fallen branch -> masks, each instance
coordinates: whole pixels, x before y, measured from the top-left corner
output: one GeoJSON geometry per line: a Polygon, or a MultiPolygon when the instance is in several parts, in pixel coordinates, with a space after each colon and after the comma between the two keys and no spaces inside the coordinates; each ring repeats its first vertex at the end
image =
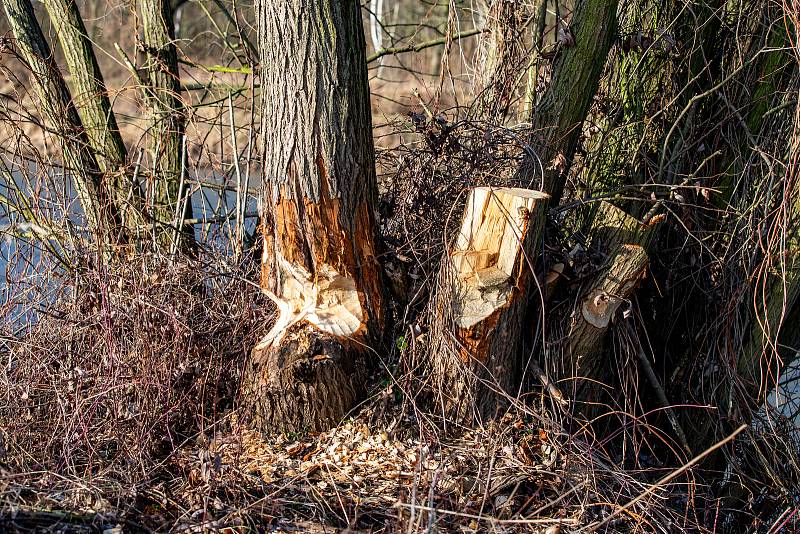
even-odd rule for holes
{"type": "Polygon", "coordinates": [[[589,526],[587,533],[595,532],[599,529],[607,524],[622,513],[627,511],[635,504],[654,492],[659,488],[697,464],[710,454],[733,440],[742,432],[748,428],[748,425],[744,424],[727,437],[707,449],[702,453],[687,463],[662,478],[638,496],[630,501],[625,505],[617,509],[602,521],[589,526]]]}

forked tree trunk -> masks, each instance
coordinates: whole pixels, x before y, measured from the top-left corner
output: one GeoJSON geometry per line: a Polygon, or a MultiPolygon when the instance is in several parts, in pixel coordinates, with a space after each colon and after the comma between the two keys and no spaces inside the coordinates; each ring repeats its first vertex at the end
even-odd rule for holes
{"type": "Polygon", "coordinates": [[[104,183],[100,167],[90,147],[84,126],[72,102],[72,98],[34,13],[30,0],[3,0],[3,5],[21,55],[28,64],[45,123],[56,135],[63,148],[64,164],[74,179],[74,186],[87,220],[88,226],[99,243],[112,244],[116,242],[117,231],[120,226],[120,217],[104,183]]]}
{"type": "Polygon", "coordinates": [[[432,345],[430,353],[433,374],[446,418],[465,422],[474,416],[480,419],[496,416],[506,404],[505,396],[515,397],[520,378],[521,360],[518,356],[522,345],[525,311],[534,262],[524,251],[532,249],[528,231],[535,213],[542,208],[547,195],[536,191],[524,189],[479,187],[469,191],[460,230],[449,256],[444,262],[433,304],[432,345]]]}
{"type": "Polygon", "coordinates": [[[144,205],[139,184],[133,183],[126,171],[126,158],[127,152],[118,128],[99,65],[75,0],[45,0],[45,5],[63,50],[70,77],[73,101],[85,129],[88,140],[101,171],[106,174],[106,179],[125,228],[132,235],[143,222],[144,205]]]}
{"type": "Polygon", "coordinates": [[[262,288],[278,306],[278,317],[273,328],[254,350],[244,386],[244,401],[251,409],[258,428],[290,430],[319,429],[336,423],[364,394],[371,349],[381,338],[384,326],[383,297],[375,240],[377,187],[375,171],[364,38],[359,3],[355,0],[261,0],[257,4],[260,32],[262,106],[262,128],[264,143],[262,288]]]}
{"type": "Polygon", "coordinates": [[[150,147],[152,159],[154,185],[153,206],[155,219],[161,225],[162,245],[178,239],[181,245],[191,246],[194,238],[192,229],[182,224],[183,219],[191,217],[192,211],[191,201],[186,199],[186,186],[181,190],[185,159],[184,146],[185,118],[180,93],[180,80],[171,7],[168,0],[138,0],[139,14],[141,18],[142,40],[146,62],[143,67],[147,74],[148,85],[144,89],[150,115],[150,147]],[[180,229],[167,228],[176,223],[180,229]]]}
{"type": "MultiPolygon", "coordinates": [[[[449,417],[463,418],[466,414],[461,406],[475,406],[480,417],[493,416],[502,408],[504,395],[514,394],[523,364],[523,321],[528,303],[538,297],[532,284],[548,195],[553,195],[549,202],[557,202],[563,189],[570,161],[575,151],[583,123],[595,93],[616,29],[617,0],[580,0],[572,22],[572,39],[563,45],[555,62],[553,78],[534,114],[533,122],[537,127],[533,144],[541,161],[527,158],[519,172],[535,184],[540,183],[541,169],[546,167],[543,181],[544,192],[511,190],[499,196],[478,189],[470,195],[462,229],[470,239],[473,232],[480,232],[483,249],[499,253],[503,236],[516,234],[517,248],[507,260],[514,268],[503,272],[506,279],[499,281],[500,293],[494,285],[487,291],[477,275],[474,282],[450,282],[460,270],[444,266],[445,280],[436,288],[437,294],[433,296],[432,321],[441,332],[431,335],[434,341],[431,347],[432,371],[449,417]],[[460,316],[475,301],[469,296],[473,289],[483,300],[487,294],[490,301],[481,303],[483,315],[473,325],[460,316]],[[469,211],[477,199],[492,211],[469,211]],[[528,195],[527,200],[536,200],[536,208],[519,203],[528,195]],[[518,220],[518,209],[525,209],[525,221],[518,220]],[[507,225],[503,231],[500,222],[507,225]]],[[[499,261],[478,255],[479,261],[499,261]]],[[[456,245],[455,257],[465,252],[456,245]]],[[[482,249],[471,248],[465,251],[482,253],[482,249]]]]}

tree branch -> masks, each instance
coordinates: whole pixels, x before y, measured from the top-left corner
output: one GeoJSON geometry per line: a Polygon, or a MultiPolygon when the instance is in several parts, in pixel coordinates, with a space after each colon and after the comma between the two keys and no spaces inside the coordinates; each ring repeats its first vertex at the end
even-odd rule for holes
{"type": "MultiPolygon", "coordinates": [[[[445,44],[448,39],[447,35],[436,39],[416,44],[399,47],[382,48],[371,55],[367,57],[367,64],[371,63],[382,57],[389,55],[394,55],[409,52],[417,52],[431,47],[445,44]]],[[[451,39],[456,40],[464,39],[484,32],[487,30],[481,29],[471,29],[453,35],[451,39]]]]}

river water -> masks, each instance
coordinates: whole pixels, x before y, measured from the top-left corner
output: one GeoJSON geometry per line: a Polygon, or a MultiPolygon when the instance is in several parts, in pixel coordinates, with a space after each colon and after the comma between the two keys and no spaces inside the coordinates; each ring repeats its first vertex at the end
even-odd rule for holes
{"type": "MultiPolygon", "coordinates": [[[[47,276],[43,274],[50,262],[42,262],[41,240],[19,237],[19,233],[29,234],[49,225],[64,233],[68,221],[72,223],[74,231],[78,231],[82,223],[82,213],[69,180],[65,180],[57,170],[43,176],[37,173],[35,167],[26,161],[24,172],[18,163],[0,158],[0,311],[3,324],[24,324],[37,319],[30,307],[14,303],[19,300],[12,292],[21,288],[47,284],[47,276]],[[39,225],[31,225],[19,213],[20,207],[25,208],[25,203],[35,204],[39,225]]],[[[243,214],[242,234],[246,235],[255,231],[257,207],[258,173],[251,169],[249,178],[242,177],[241,184],[237,187],[235,178],[208,169],[192,170],[185,184],[185,191],[191,191],[193,218],[201,222],[194,225],[196,238],[204,246],[223,252],[232,252],[231,237],[236,235],[236,210],[243,214]],[[237,209],[237,189],[242,192],[237,209]],[[245,181],[249,187],[245,193],[245,181]]]]}

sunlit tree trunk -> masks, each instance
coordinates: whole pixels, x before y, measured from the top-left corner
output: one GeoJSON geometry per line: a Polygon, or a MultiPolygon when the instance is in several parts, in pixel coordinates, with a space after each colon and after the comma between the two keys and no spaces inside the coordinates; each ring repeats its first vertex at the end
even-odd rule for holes
{"type": "Polygon", "coordinates": [[[153,205],[154,217],[161,226],[161,234],[168,237],[161,242],[179,239],[183,246],[191,246],[193,239],[192,229],[182,224],[183,219],[192,217],[192,205],[186,194],[187,186],[181,187],[185,177],[185,115],[181,98],[180,78],[171,7],[167,0],[137,0],[138,12],[141,19],[141,46],[144,50],[145,63],[141,68],[146,72],[147,86],[143,88],[150,118],[150,141],[154,186],[153,205]],[[176,224],[178,229],[168,228],[176,224]]]}
{"type": "Polygon", "coordinates": [[[617,27],[618,0],[580,0],[576,3],[575,12],[568,29],[561,30],[553,68],[553,76],[547,88],[533,111],[531,119],[534,133],[531,142],[537,157],[528,159],[523,166],[523,173],[549,195],[554,206],[560,201],[567,177],[589,108],[595,95],[617,27]]]}
{"type": "Polygon", "coordinates": [[[261,0],[257,5],[260,32],[262,133],[264,141],[263,195],[263,253],[261,286],[279,308],[275,326],[253,351],[243,397],[258,427],[292,430],[322,428],[336,423],[364,394],[368,366],[384,330],[383,293],[375,239],[377,190],[371,127],[371,116],[360,5],[356,0],[261,0]]]}
{"type": "Polygon", "coordinates": [[[534,276],[548,201],[557,203],[563,189],[570,162],[576,148],[582,126],[594,96],[616,28],[617,2],[606,0],[584,0],[579,2],[572,23],[572,38],[563,44],[555,61],[552,81],[534,112],[532,121],[536,127],[532,144],[540,161],[530,157],[523,164],[521,175],[543,191],[513,190],[509,193],[471,196],[464,214],[462,230],[451,252],[452,270],[447,263],[443,269],[444,282],[440,283],[433,298],[433,323],[443,329],[434,339],[430,352],[432,371],[449,415],[460,419],[472,413],[482,417],[497,415],[508,398],[517,395],[526,358],[522,350],[528,328],[524,324],[530,301],[539,307],[542,293],[534,276]],[[465,263],[457,258],[465,254],[476,258],[465,263]],[[477,236],[482,245],[476,249],[473,241],[477,236]],[[471,206],[479,198],[481,210],[471,206]],[[491,271],[490,281],[481,280],[491,271]],[[516,246],[502,245],[508,240],[516,246]]]}
{"type": "Polygon", "coordinates": [[[74,187],[86,217],[90,229],[100,244],[116,244],[120,225],[120,216],[104,181],[99,163],[90,147],[89,137],[73,104],[72,98],[34,13],[30,0],[3,0],[3,5],[20,53],[29,66],[40,105],[40,111],[48,128],[53,132],[63,148],[64,165],[74,180],[74,187]]]}
{"type": "Polygon", "coordinates": [[[490,120],[501,118],[507,114],[515,96],[519,69],[525,58],[525,49],[521,36],[524,28],[525,8],[514,0],[487,0],[480,4],[487,31],[481,38],[479,63],[475,91],[479,96],[483,112],[483,117],[490,120]]]}
{"type": "Polygon", "coordinates": [[[129,234],[134,234],[144,221],[142,217],[144,208],[140,185],[132,182],[126,168],[127,152],[118,128],[105,85],[94,51],[75,0],[46,0],[45,5],[60,42],[70,76],[73,101],[85,129],[89,144],[101,171],[105,174],[114,202],[119,210],[123,224],[129,234]]]}

